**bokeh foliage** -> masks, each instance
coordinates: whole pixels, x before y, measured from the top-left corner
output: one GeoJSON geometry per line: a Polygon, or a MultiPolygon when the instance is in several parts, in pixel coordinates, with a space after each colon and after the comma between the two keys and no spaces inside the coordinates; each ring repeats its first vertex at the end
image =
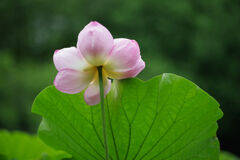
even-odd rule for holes
{"type": "Polygon", "coordinates": [[[61,160],[66,158],[70,158],[73,157],[65,152],[55,150],[45,144],[36,136],[30,135],[23,132],[9,132],[4,130],[0,130],[0,159],[3,160],[61,160]]]}
{"type": "Polygon", "coordinates": [[[240,79],[240,52],[240,1],[236,0],[216,0],[206,1],[184,0],[164,0],[160,1],[152,0],[140,0],[136,1],[122,0],[116,0],[112,1],[108,0],[79,0],[63,1],[53,0],[49,1],[45,0],[1,0],[0,7],[0,36],[1,34],[0,45],[0,127],[10,129],[20,129],[35,132],[40,118],[30,113],[30,108],[33,100],[37,93],[46,86],[53,83],[52,82],[56,73],[52,61],[52,55],[55,49],[67,47],[75,45],[79,31],[91,20],[96,20],[105,25],[112,33],[114,37],[124,37],[135,39],[139,42],[143,58],[146,62],[146,69],[138,76],[143,79],[148,79],[153,76],[166,72],[172,72],[186,77],[196,83],[218,100],[225,115],[220,123],[219,137],[222,145],[222,148],[237,153],[239,148],[235,146],[240,143],[240,131],[236,129],[239,124],[240,118],[240,100],[239,93],[240,87],[239,83],[240,79]]]}

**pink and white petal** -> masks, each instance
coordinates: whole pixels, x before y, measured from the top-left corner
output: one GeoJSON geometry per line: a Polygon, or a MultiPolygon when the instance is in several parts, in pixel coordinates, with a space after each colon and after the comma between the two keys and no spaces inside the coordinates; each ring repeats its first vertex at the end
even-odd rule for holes
{"type": "Polygon", "coordinates": [[[73,47],[68,47],[70,48],[65,48],[58,50],[55,51],[53,57],[53,59],[56,69],[59,71],[63,69],[70,69],[79,70],[83,70],[87,68],[91,67],[91,65],[87,63],[83,56],[82,56],[80,52],[77,48],[73,47]]]}
{"type": "MultiPolygon", "coordinates": [[[[91,106],[94,105],[101,103],[100,102],[100,92],[98,80],[93,81],[86,90],[84,94],[84,98],[87,104],[91,106]]],[[[110,91],[111,85],[111,80],[108,80],[105,76],[104,81],[104,95],[105,95],[110,91]]]]}
{"type": "Polygon", "coordinates": [[[120,80],[121,79],[136,77],[145,67],[145,63],[140,57],[140,59],[137,64],[133,67],[129,69],[123,70],[110,70],[112,71],[105,70],[108,76],[111,78],[120,80]]]}
{"type": "Polygon", "coordinates": [[[108,29],[99,23],[95,21],[93,21],[86,25],[83,30],[79,33],[78,38],[77,47],[81,52],[85,59],[91,64],[95,66],[99,66],[103,64],[105,64],[104,63],[111,53],[111,52],[113,45],[113,38],[111,34],[108,30],[108,29]]]}
{"type": "Polygon", "coordinates": [[[128,78],[135,77],[145,68],[145,63],[141,58],[138,63],[132,68],[125,72],[123,72],[123,75],[120,79],[128,78]]]}
{"type": "Polygon", "coordinates": [[[93,78],[95,74],[96,70],[92,70],[87,72],[85,72],[69,69],[64,69],[60,71],[59,71],[55,78],[54,83],[55,87],[60,91],[65,93],[72,94],[78,93],[85,89],[93,79],[93,78]]]}
{"type": "Polygon", "coordinates": [[[104,65],[105,69],[110,70],[114,69],[123,70],[129,69],[135,66],[138,62],[141,57],[140,54],[140,49],[138,44],[135,40],[131,40],[123,38],[118,38],[120,39],[114,39],[114,46],[111,54],[108,60],[104,65]]]}

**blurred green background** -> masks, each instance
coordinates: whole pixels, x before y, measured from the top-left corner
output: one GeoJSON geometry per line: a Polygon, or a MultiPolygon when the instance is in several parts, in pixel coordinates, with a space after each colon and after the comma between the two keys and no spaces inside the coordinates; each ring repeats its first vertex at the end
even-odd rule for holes
{"type": "Polygon", "coordinates": [[[0,5],[0,99],[0,128],[5,128],[11,130],[23,130],[35,134],[41,117],[30,113],[32,103],[36,95],[45,87],[52,84],[56,73],[52,60],[54,50],[75,45],[79,31],[92,20],[97,20],[108,28],[114,37],[124,37],[137,40],[141,48],[141,54],[146,63],[146,69],[138,76],[146,80],[153,76],[166,72],[176,73],[193,81],[218,100],[225,115],[219,123],[220,128],[218,133],[222,148],[239,155],[240,133],[239,127],[240,119],[240,30],[240,0],[213,0],[209,1],[183,0],[90,0],[68,0],[64,1],[54,0],[1,0],[0,5]]]}

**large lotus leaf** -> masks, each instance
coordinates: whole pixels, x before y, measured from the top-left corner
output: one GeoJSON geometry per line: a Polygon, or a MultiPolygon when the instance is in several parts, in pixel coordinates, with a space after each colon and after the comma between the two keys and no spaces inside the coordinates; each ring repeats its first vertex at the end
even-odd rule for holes
{"type": "MultiPolygon", "coordinates": [[[[210,96],[196,85],[190,81],[176,75],[170,74],[163,74],[145,82],[135,78],[118,81],[114,80],[110,93],[105,97],[105,102],[107,117],[107,131],[110,156],[112,160],[209,160],[219,160],[219,143],[216,137],[217,124],[217,120],[222,117],[222,113],[217,102],[210,96]]],[[[104,159],[104,152],[102,131],[101,112],[100,105],[92,106],[88,106],[84,101],[82,93],[72,95],[59,92],[54,86],[50,86],[42,91],[37,97],[33,105],[32,111],[42,116],[43,119],[39,128],[39,136],[44,142],[57,149],[61,149],[73,155],[73,159],[80,160],[97,160],[104,159]]]]}

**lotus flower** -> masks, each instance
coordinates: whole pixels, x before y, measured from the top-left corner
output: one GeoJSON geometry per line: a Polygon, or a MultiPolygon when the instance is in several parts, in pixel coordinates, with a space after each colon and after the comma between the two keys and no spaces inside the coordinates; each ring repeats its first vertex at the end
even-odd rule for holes
{"type": "Polygon", "coordinates": [[[54,81],[54,85],[59,91],[70,94],[75,94],[80,92],[86,89],[84,95],[85,102],[89,105],[95,105],[100,103],[100,94],[98,72],[97,67],[102,66],[103,82],[105,95],[110,91],[111,85],[111,80],[107,78],[109,78],[118,80],[127,78],[134,77],[141,72],[145,68],[145,64],[140,55],[140,50],[137,42],[133,40],[122,38],[113,39],[112,35],[104,26],[97,22],[93,21],[86,25],[83,30],[79,33],[76,47],[65,48],[55,51],[53,58],[54,63],[56,68],[58,72],[54,81]]]}

